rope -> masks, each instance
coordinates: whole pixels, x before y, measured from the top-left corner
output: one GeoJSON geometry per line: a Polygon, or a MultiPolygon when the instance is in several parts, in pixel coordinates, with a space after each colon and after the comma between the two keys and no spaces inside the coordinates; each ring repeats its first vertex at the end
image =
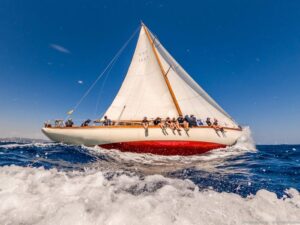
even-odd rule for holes
{"type": "Polygon", "coordinates": [[[105,73],[112,64],[113,66],[114,61],[120,56],[123,51],[127,46],[129,43],[133,38],[139,29],[141,27],[138,27],[130,37],[124,44],[121,48],[112,59],[102,72],[98,77],[92,84],[80,99],[75,105],[71,111],[70,115],[67,116],[65,120],[69,118],[78,107],[85,98],[90,92],[99,80],[105,73]]]}
{"type": "Polygon", "coordinates": [[[104,80],[102,84],[99,92],[97,101],[94,114],[94,116],[95,118],[98,113],[99,104],[100,100],[102,97],[102,95],[103,89],[106,83],[108,77],[114,65],[117,60],[115,60],[112,64],[112,65],[106,74],[104,78],[104,80]]]}

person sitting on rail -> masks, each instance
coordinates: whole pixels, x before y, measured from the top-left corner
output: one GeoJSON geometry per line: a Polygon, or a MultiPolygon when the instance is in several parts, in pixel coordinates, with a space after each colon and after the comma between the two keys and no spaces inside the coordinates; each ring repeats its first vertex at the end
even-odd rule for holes
{"type": "Polygon", "coordinates": [[[185,115],[184,120],[189,123],[189,127],[191,127],[192,120],[191,119],[189,115],[185,115]]]}
{"type": "Polygon", "coordinates": [[[64,121],[62,120],[55,120],[55,127],[63,127],[64,125],[64,121]]]}
{"type": "Polygon", "coordinates": [[[160,117],[157,117],[153,122],[154,125],[157,126],[158,126],[162,129],[166,128],[164,127],[164,123],[162,121],[160,117]]]}
{"type": "Polygon", "coordinates": [[[158,117],[157,118],[153,120],[153,124],[156,126],[157,126],[161,123],[161,119],[162,118],[158,117]]]}
{"type": "Polygon", "coordinates": [[[179,124],[179,125],[183,125],[184,122],[184,118],[181,116],[180,115],[177,119],[177,120],[179,124]]]}
{"type": "Polygon", "coordinates": [[[170,118],[170,126],[169,126],[171,130],[175,130],[175,124],[172,118],[172,120],[171,120],[170,118]]]}
{"type": "Polygon", "coordinates": [[[207,126],[212,126],[212,123],[209,117],[207,117],[206,122],[207,126]]]}
{"type": "Polygon", "coordinates": [[[44,126],[45,127],[47,128],[52,127],[51,122],[49,121],[45,121],[44,126]]]}
{"type": "Polygon", "coordinates": [[[148,117],[144,117],[142,121],[142,125],[146,131],[147,129],[148,131],[149,123],[149,122],[147,118],[148,117]]]}
{"type": "Polygon", "coordinates": [[[112,125],[112,122],[105,114],[104,119],[103,125],[105,126],[109,126],[112,125]]]}
{"type": "Polygon", "coordinates": [[[84,121],[81,125],[81,127],[84,127],[89,126],[89,125],[91,121],[92,120],[88,119],[84,121]]]}
{"type": "Polygon", "coordinates": [[[179,121],[178,123],[178,119],[177,121],[175,117],[174,117],[171,122],[172,128],[174,130],[181,131],[179,121]]]}
{"type": "Polygon", "coordinates": [[[170,117],[167,117],[165,121],[164,127],[165,126],[167,128],[171,128],[172,130],[171,125],[172,127],[170,117]]]}
{"type": "Polygon", "coordinates": [[[184,120],[183,125],[185,130],[188,131],[190,126],[190,118],[187,114],[184,118],[184,120]]]}
{"type": "Polygon", "coordinates": [[[220,125],[218,125],[218,120],[216,119],[214,119],[213,126],[215,128],[216,128],[220,125]]]}
{"type": "Polygon", "coordinates": [[[166,128],[166,127],[164,122],[162,121],[160,117],[158,117],[153,121],[154,125],[158,126],[157,125],[163,130],[164,133],[166,128]]]}
{"type": "Polygon", "coordinates": [[[204,125],[201,119],[198,119],[197,122],[197,126],[203,126],[204,125]]]}
{"type": "Polygon", "coordinates": [[[71,118],[69,119],[65,122],[65,126],[67,127],[71,127],[75,124],[74,123],[71,118]]]}
{"type": "Polygon", "coordinates": [[[224,128],[220,126],[217,119],[214,119],[214,121],[212,127],[217,131],[219,131],[224,132],[224,128]]]}
{"type": "Polygon", "coordinates": [[[197,119],[194,115],[190,115],[190,121],[191,119],[190,125],[191,127],[196,126],[197,126],[197,119]]]}

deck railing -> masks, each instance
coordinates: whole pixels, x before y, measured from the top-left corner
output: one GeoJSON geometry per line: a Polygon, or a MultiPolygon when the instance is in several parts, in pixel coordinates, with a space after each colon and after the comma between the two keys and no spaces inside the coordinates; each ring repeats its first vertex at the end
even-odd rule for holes
{"type": "MultiPolygon", "coordinates": [[[[108,126],[112,126],[116,127],[121,126],[119,127],[130,126],[142,126],[142,120],[121,120],[115,121],[117,120],[111,120],[109,125],[103,120],[97,120],[93,121],[92,122],[85,126],[73,124],[72,126],[66,126],[66,125],[63,120],[56,120],[50,121],[50,120],[44,123],[44,127],[53,127],[57,128],[70,127],[99,127],[104,126],[102,127],[108,126]]],[[[237,127],[230,126],[227,124],[219,123],[219,126],[225,128],[235,128],[237,127]]],[[[154,119],[152,120],[148,120],[150,126],[155,126],[154,123],[154,119]]],[[[204,125],[199,125],[193,127],[207,127],[209,126],[205,123],[202,124],[204,125]]],[[[183,127],[183,124],[180,124],[181,127],[183,127]]],[[[162,122],[165,122],[165,120],[162,120],[162,122]]],[[[238,129],[241,129],[241,127],[238,127],[238,129]]]]}

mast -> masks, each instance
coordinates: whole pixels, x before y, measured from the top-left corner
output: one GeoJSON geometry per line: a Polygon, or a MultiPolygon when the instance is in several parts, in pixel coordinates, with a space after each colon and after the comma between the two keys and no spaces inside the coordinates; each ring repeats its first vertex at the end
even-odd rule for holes
{"type": "Polygon", "coordinates": [[[179,115],[179,116],[183,116],[182,112],[180,108],[177,100],[170,83],[166,73],[158,56],[158,54],[155,47],[154,42],[151,37],[146,26],[142,23],[141,24],[145,31],[152,48],[153,51],[156,59],[158,63],[163,76],[167,86],[170,93],[175,106],[177,111],[179,115]]]}

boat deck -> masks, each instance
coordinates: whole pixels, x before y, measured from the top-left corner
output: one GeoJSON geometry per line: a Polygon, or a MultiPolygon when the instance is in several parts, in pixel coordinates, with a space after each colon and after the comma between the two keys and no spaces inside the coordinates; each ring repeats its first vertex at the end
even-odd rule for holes
{"type": "MultiPolygon", "coordinates": [[[[56,126],[58,127],[52,126],[54,127],[48,127],[46,128],[59,129],[101,129],[105,128],[105,129],[109,128],[113,129],[114,128],[143,128],[142,125],[113,125],[109,126],[82,126],[62,127],[56,126]]],[[[210,126],[195,126],[189,129],[197,129],[210,128],[214,128],[210,126]]],[[[242,129],[240,128],[226,127],[222,127],[223,129],[228,130],[233,130],[242,131],[242,129]]],[[[159,126],[151,125],[149,125],[149,129],[154,128],[160,128],[159,126]]]]}

